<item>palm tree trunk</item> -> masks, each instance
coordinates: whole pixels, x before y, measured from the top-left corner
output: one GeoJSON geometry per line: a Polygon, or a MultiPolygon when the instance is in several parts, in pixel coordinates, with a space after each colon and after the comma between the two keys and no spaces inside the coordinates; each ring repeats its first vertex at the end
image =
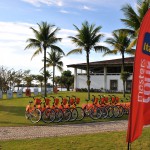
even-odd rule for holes
{"type": "Polygon", "coordinates": [[[88,100],[90,100],[90,78],[89,65],[89,50],[86,50],[86,53],[87,57],[86,55],[87,61],[87,80],[88,94],[88,100]]]}
{"type": "MultiPolygon", "coordinates": [[[[124,64],[125,66],[124,61],[124,53],[122,53],[122,65],[121,72],[124,72],[124,64]]],[[[123,97],[125,97],[125,80],[123,78],[123,97]]]]}
{"type": "Polygon", "coordinates": [[[44,48],[44,96],[46,97],[47,96],[46,83],[46,48],[44,48]]]}
{"type": "Polygon", "coordinates": [[[42,81],[41,83],[41,93],[42,91],[42,81]]]}
{"type": "Polygon", "coordinates": [[[54,82],[55,70],[55,65],[53,65],[53,93],[54,91],[54,82]]]}

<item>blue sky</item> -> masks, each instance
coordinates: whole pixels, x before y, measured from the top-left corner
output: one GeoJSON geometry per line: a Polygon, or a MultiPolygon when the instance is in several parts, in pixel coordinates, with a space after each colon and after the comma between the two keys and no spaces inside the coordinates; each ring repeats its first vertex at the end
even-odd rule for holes
{"type": "MultiPolygon", "coordinates": [[[[71,50],[75,48],[75,47],[68,38],[69,35],[74,36],[76,32],[73,25],[74,24],[80,27],[82,23],[86,20],[90,23],[94,23],[98,26],[102,26],[101,32],[105,35],[105,38],[99,43],[103,45],[107,45],[102,41],[106,38],[111,36],[111,32],[116,29],[120,28],[125,27],[119,19],[124,18],[123,13],[120,9],[126,4],[130,4],[134,7],[136,7],[136,0],[75,0],[1,0],[0,3],[0,48],[2,52],[0,56],[0,65],[10,68],[14,68],[15,70],[24,69],[22,70],[30,69],[32,73],[38,73],[43,64],[40,60],[44,57],[41,53],[38,57],[35,57],[31,62],[31,57],[34,51],[33,49],[29,50],[24,50],[26,44],[26,39],[34,37],[30,27],[37,28],[36,24],[42,21],[46,21],[51,24],[54,24],[61,29],[57,36],[63,38],[62,42],[57,44],[64,50],[65,54],[66,53],[71,50]]],[[[64,69],[67,69],[66,65],[75,63],[86,62],[85,54],[81,55],[74,55],[63,58],[64,65],[64,69]]],[[[103,57],[101,53],[97,53],[91,52],[90,61],[98,61],[100,60],[117,58],[120,56],[109,56],[103,57]]],[[[56,74],[59,74],[58,70],[56,74]]]]}

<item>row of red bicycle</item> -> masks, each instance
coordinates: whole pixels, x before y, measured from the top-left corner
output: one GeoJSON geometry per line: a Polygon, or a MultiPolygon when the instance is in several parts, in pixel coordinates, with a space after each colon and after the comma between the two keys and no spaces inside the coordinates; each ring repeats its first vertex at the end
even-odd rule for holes
{"type": "Polygon", "coordinates": [[[64,97],[60,96],[56,98],[52,96],[48,97],[44,97],[38,98],[32,97],[34,101],[29,101],[29,103],[26,107],[25,115],[26,119],[28,119],[32,121],[30,122],[36,123],[42,120],[46,123],[56,122],[67,121],[75,121],[75,120],[79,121],[83,119],[85,117],[90,117],[95,120],[96,119],[104,118],[121,117],[124,115],[128,115],[130,107],[130,103],[125,103],[121,102],[120,104],[120,99],[114,95],[110,95],[106,96],[102,95],[98,95],[98,97],[92,95],[92,99],[90,103],[89,101],[91,100],[86,100],[86,103],[81,106],[80,105],[80,99],[75,96],[68,96],[64,97]]]}

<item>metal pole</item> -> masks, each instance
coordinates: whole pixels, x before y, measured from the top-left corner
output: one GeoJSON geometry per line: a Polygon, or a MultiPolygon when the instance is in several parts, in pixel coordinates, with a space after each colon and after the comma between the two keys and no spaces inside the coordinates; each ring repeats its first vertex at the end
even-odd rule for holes
{"type": "Polygon", "coordinates": [[[128,142],[128,149],[126,150],[131,150],[131,143],[128,142]]]}

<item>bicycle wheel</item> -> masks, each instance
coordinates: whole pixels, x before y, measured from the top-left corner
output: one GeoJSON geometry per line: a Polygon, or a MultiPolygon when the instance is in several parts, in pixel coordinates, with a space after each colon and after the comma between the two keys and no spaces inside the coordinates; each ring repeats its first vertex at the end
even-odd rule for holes
{"type": "Polygon", "coordinates": [[[38,109],[33,110],[30,114],[30,119],[32,123],[38,123],[40,121],[41,117],[41,111],[38,109]]]}
{"type": "Polygon", "coordinates": [[[90,116],[93,120],[100,119],[102,115],[101,109],[97,107],[93,107],[95,108],[91,108],[90,111],[90,116]]]}
{"type": "Polygon", "coordinates": [[[108,111],[108,117],[106,118],[112,118],[113,116],[113,107],[111,106],[107,106],[106,108],[108,111]]]}
{"type": "Polygon", "coordinates": [[[42,118],[43,122],[48,123],[50,123],[54,121],[55,119],[55,111],[51,109],[47,108],[49,109],[45,109],[45,110],[42,114],[42,118]]]}
{"type": "Polygon", "coordinates": [[[87,105],[83,110],[84,110],[84,117],[89,117],[90,113],[90,111],[87,105]]]}
{"type": "Polygon", "coordinates": [[[124,108],[122,106],[118,105],[117,106],[119,109],[119,113],[118,118],[122,117],[124,114],[124,108]]]}
{"type": "Polygon", "coordinates": [[[57,108],[54,109],[55,113],[55,118],[54,122],[58,122],[62,121],[63,117],[63,111],[61,109],[57,108]]]}
{"type": "Polygon", "coordinates": [[[71,117],[70,121],[75,121],[77,119],[78,115],[77,109],[73,108],[70,108],[71,113],[71,117]]]}
{"type": "Polygon", "coordinates": [[[120,112],[119,113],[119,108],[117,106],[113,106],[113,115],[116,119],[118,117],[120,112]]]}
{"type": "Polygon", "coordinates": [[[30,119],[30,113],[27,111],[25,111],[25,117],[26,119],[30,119]]]}
{"type": "Polygon", "coordinates": [[[102,116],[101,117],[105,119],[106,118],[108,117],[108,111],[106,107],[101,107],[100,110],[101,108],[102,116]]]}
{"type": "Polygon", "coordinates": [[[72,116],[72,115],[71,111],[67,108],[66,108],[62,110],[63,112],[63,121],[65,121],[65,122],[70,120],[72,116]]]}
{"type": "Polygon", "coordinates": [[[85,114],[83,109],[80,107],[76,107],[78,114],[78,116],[76,120],[79,121],[80,121],[84,118],[85,114]]]}

